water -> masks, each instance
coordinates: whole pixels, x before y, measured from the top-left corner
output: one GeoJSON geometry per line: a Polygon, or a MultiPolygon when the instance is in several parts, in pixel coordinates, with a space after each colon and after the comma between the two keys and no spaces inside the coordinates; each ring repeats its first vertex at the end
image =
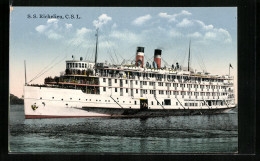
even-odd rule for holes
{"type": "Polygon", "coordinates": [[[13,152],[115,152],[119,153],[123,152],[138,153],[227,153],[232,153],[237,152],[238,145],[237,118],[237,112],[233,111],[226,114],[211,115],[187,116],[160,117],[143,119],[139,118],[71,118],[49,119],[24,119],[23,105],[12,105],[10,108],[10,116],[9,127],[10,131],[9,136],[10,151],[13,152]]]}

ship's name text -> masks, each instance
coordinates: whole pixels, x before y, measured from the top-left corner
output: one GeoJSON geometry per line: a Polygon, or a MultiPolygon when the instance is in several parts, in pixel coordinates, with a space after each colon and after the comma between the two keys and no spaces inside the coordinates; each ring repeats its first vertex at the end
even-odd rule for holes
{"type": "Polygon", "coordinates": [[[53,18],[58,19],[81,19],[81,17],[77,14],[67,14],[63,15],[51,14],[27,14],[27,18],[30,19],[36,19],[40,18],[47,19],[53,18]]]}

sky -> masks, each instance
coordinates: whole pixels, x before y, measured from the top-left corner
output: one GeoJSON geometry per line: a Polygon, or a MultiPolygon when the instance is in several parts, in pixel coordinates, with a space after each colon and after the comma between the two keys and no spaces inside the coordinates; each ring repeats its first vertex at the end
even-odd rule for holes
{"type": "Polygon", "coordinates": [[[45,77],[52,76],[59,76],[61,72],[65,72],[65,60],[72,60],[72,55],[77,59],[83,58],[90,61],[94,61],[96,34],[97,27],[99,32],[98,62],[104,62],[120,64],[124,61],[130,63],[134,60],[137,46],[141,46],[145,47],[145,61],[152,63],[153,59],[154,49],[162,49],[162,66],[174,64],[178,62],[181,66],[186,67],[188,63],[189,42],[191,41],[191,67],[197,71],[206,71],[213,74],[222,75],[229,73],[229,63],[234,68],[230,70],[230,75],[235,76],[235,87],[237,84],[237,7],[13,7],[10,16],[10,46],[9,61],[10,93],[22,98],[23,92],[23,86],[25,82],[24,65],[24,61],[26,61],[26,66],[27,82],[35,84],[42,84],[45,77]],[[47,17],[55,15],[56,17],[47,17]]]}

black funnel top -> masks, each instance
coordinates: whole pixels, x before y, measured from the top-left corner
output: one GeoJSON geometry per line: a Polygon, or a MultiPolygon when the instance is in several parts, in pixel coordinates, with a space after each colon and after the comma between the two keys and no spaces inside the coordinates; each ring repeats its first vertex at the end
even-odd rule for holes
{"type": "Polygon", "coordinates": [[[155,49],[154,54],[155,55],[161,55],[162,50],[160,49],[155,49]]]}
{"type": "Polygon", "coordinates": [[[144,47],[137,47],[137,52],[143,52],[144,54],[144,47]]]}

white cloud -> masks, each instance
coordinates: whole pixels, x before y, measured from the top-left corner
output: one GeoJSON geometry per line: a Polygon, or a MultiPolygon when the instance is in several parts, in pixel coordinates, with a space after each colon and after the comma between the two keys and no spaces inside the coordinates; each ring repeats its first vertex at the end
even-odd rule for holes
{"type": "Polygon", "coordinates": [[[181,22],[176,25],[178,27],[188,27],[194,24],[193,23],[192,21],[185,18],[181,21],[181,22]]]}
{"type": "Polygon", "coordinates": [[[72,24],[69,24],[65,23],[65,25],[60,26],[58,25],[59,21],[60,20],[56,19],[52,18],[54,19],[49,19],[47,20],[45,25],[40,25],[35,27],[35,29],[37,32],[46,36],[50,39],[54,39],[55,40],[63,38],[63,36],[62,36],[64,32],[65,31],[72,27],[72,24]]]}
{"type": "Polygon", "coordinates": [[[147,15],[136,18],[132,23],[135,25],[138,25],[139,26],[143,24],[147,21],[151,19],[152,18],[151,15],[147,14],[147,15]]]}
{"type": "Polygon", "coordinates": [[[112,17],[110,17],[106,14],[103,14],[99,16],[97,21],[96,19],[95,21],[94,19],[93,24],[96,28],[100,28],[109,21],[113,20],[112,19],[112,17]]]}
{"type": "Polygon", "coordinates": [[[228,43],[232,42],[232,38],[228,31],[222,28],[215,28],[212,24],[208,25],[207,25],[202,21],[198,20],[194,20],[194,22],[195,22],[203,29],[201,30],[207,32],[204,35],[204,40],[208,41],[209,40],[219,41],[221,42],[228,43]]]}
{"type": "Polygon", "coordinates": [[[81,28],[76,30],[76,32],[73,38],[68,41],[69,44],[76,45],[82,44],[83,47],[86,47],[86,44],[88,47],[90,43],[89,43],[90,41],[84,38],[87,36],[84,36],[88,33],[90,33],[93,31],[84,27],[81,28]],[[84,43],[84,44],[81,43],[85,42],[84,43]]]}
{"type": "Polygon", "coordinates": [[[180,16],[184,15],[189,16],[187,15],[191,15],[193,14],[185,10],[182,10],[180,13],[174,14],[171,15],[163,12],[159,13],[158,16],[163,18],[167,18],[169,22],[175,22],[177,17],[180,16]]]}
{"type": "Polygon", "coordinates": [[[80,28],[82,29],[77,29],[76,34],[77,36],[81,36],[87,33],[87,32],[91,32],[91,30],[84,27],[80,28]]]}
{"type": "Polygon", "coordinates": [[[38,26],[34,29],[40,33],[44,32],[48,27],[49,26],[44,25],[40,25],[38,26]]]}
{"type": "Polygon", "coordinates": [[[66,30],[67,29],[68,29],[72,28],[72,24],[69,24],[65,23],[66,30]]]}
{"type": "Polygon", "coordinates": [[[208,30],[213,29],[215,27],[212,25],[205,25],[205,23],[199,20],[196,20],[197,23],[201,25],[203,29],[208,30]]]}
{"type": "Polygon", "coordinates": [[[205,39],[213,39],[214,40],[217,36],[217,34],[213,32],[206,32],[205,35],[205,39]]]}
{"type": "Polygon", "coordinates": [[[195,32],[191,34],[188,34],[188,37],[197,38],[203,37],[202,36],[202,34],[198,32],[195,32]]]}
{"type": "Polygon", "coordinates": [[[137,43],[141,41],[141,36],[127,30],[123,31],[112,31],[110,35],[109,35],[110,37],[118,39],[124,41],[133,43],[137,43]]]}
{"type": "Polygon", "coordinates": [[[175,30],[176,29],[172,29],[169,31],[169,35],[172,37],[178,37],[182,36],[182,32],[181,34],[180,32],[175,30]]]}
{"type": "Polygon", "coordinates": [[[221,39],[221,41],[223,41],[227,43],[228,43],[232,42],[232,38],[228,31],[224,29],[220,28],[216,30],[218,31],[216,32],[218,32],[221,39]]]}
{"type": "Polygon", "coordinates": [[[53,19],[48,19],[47,22],[48,24],[53,23],[58,23],[58,19],[52,18],[53,19]]]}
{"type": "Polygon", "coordinates": [[[49,30],[46,34],[49,39],[55,39],[56,40],[62,38],[63,36],[59,34],[54,32],[53,30],[49,30]]]}
{"type": "Polygon", "coordinates": [[[180,14],[178,15],[191,15],[193,14],[185,10],[182,10],[180,14]]]}

